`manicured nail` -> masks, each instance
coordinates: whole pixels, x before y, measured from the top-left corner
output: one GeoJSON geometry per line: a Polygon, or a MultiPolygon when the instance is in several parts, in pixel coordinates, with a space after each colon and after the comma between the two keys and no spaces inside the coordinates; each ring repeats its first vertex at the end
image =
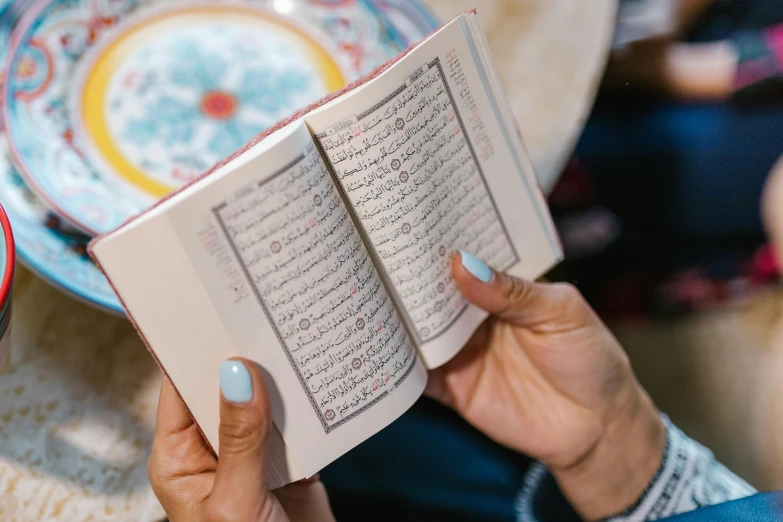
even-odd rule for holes
{"type": "Polygon", "coordinates": [[[238,361],[231,360],[227,360],[221,363],[219,375],[220,385],[222,393],[226,400],[233,402],[243,403],[251,400],[253,395],[251,378],[247,369],[244,364],[238,361]]]}
{"type": "Polygon", "coordinates": [[[482,261],[470,253],[460,250],[461,262],[464,268],[476,278],[484,283],[488,283],[491,281],[493,274],[492,270],[482,261]]]}

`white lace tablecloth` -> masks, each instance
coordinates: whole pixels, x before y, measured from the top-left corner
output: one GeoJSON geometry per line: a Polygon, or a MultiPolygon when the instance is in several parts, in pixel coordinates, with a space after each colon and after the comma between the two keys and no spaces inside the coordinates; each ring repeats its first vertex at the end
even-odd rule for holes
{"type": "MultiPolygon", "coordinates": [[[[118,521],[139,522],[154,521],[165,517],[146,480],[146,463],[152,439],[160,376],[155,364],[126,320],[97,311],[48,286],[19,266],[15,288],[11,362],[0,376],[0,521],[118,521]]],[[[477,5],[523,134],[545,189],[551,188],[568,157],[590,107],[610,44],[617,0],[429,0],[429,4],[442,20],[472,6],[477,5]]]]}
{"type": "Polygon", "coordinates": [[[91,308],[56,290],[18,266],[15,287],[10,366],[0,376],[0,520],[25,522],[42,521],[155,521],[165,516],[146,481],[146,463],[152,439],[160,377],[156,365],[139,340],[128,321],[91,308]]]}

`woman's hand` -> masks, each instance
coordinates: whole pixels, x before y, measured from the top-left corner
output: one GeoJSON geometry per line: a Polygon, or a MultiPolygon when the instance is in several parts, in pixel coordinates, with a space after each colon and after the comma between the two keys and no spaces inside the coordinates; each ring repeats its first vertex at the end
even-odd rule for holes
{"type": "Polygon", "coordinates": [[[257,366],[249,360],[225,361],[219,370],[222,393],[220,409],[219,460],[213,455],[169,380],[164,377],[160,394],[155,437],[148,467],[148,475],[154,491],[172,522],[229,522],[333,521],[326,490],[317,478],[300,482],[269,492],[264,488],[264,472],[267,444],[272,423],[271,408],[265,386],[257,366]]]}
{"type": "Polygon", "coordinates": [[[636,380],[626,355],[614,337],[574,288],[567,285],[531,283],[491,271],[471,254],[461,253],[453,262],[453,276],[466,298],[492,315],[477,331],[467,345],[452,361],[431,373],[427,394],[453,408],[476,427],[498,442],[540,460],[547,465],[572,505],[587,519],[598,519],[618,513],[637,501],[661,464],[666,438],[665,428],[652,402],[636,380]]]}

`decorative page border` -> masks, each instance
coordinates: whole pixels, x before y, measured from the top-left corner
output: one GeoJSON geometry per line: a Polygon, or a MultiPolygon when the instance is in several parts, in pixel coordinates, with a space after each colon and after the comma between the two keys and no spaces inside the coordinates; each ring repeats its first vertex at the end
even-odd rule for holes
{"type": "MultiPolygon", "coordinates": [[[[371,401],[356,411],[337,422],[330,425],[321,412],[313,395],[288,346],[274,320],[272,315],[258,289],[252,282],[252,278],[243,260],[220,215],[220,211],[229,205],[225,201],[211,209],[246,279],[275,334],[284,352],[320,422],[324,430],[328,434],[359,415],[385,398],[407,378],[416,364],[416,360],[410,364],[401,377],[394,383],[394,387],[390,390],[385,390],[371,401]]],[[[260,182],[253,183],[239,192],[244,195],[271,182],[303,161],[314,145],[308,145],[298,157],[260,182]]]]}
{"type": "MultiPolygon", "coordinates": [[[[441,81],[448,95],[476,167],[492,204],[509,246],[515,259],[505,266],[499,268],[500,271],[505,271],[520,261],[520,257],[511,239],[507,228],[490,189],[479,160],[468,133],[462,116],[446,77],[439,56],[430,61],[427,62],[408,78],[405,83],[400,86],[368,110],[334,126],[330,129],[337,128],[346,121],[353,123],[358,122],[374,113],[408,88],[427,70],[437,66],[441,81]]],[[[432,341],[450,329],[460,318],[469,306],[467,302],[451,321],[425,339],[421,337],[417,327],[409,328],[413,333],[419,345],[432,341]]],[[[404,316],[407,324],[413,326],[414,324],[395,288],[390,285],[390,290],[394,296],[395,302],[400,304],[398,311],[404,316]]],[[[321,140],[332,134],[325,131],[316,135],[322,155],[334,172],[334,167],[327,155],[323,153],[321,140]]],[[[356,219],[363,235],[366,239],[370,237],[361,221],[356,219]]],[[[376,258],[381,259],[374,245],[368,241],[368,245],[376,258]]],[[[379,266],[378,270],[382,272],[387,281],[391,280],[384,266],[379,266]]],[[[343,182],[335,177],[342,193],[346,194],[343,182]]],[[[349,201],[346,195],[345,199],[349,201]]]]}

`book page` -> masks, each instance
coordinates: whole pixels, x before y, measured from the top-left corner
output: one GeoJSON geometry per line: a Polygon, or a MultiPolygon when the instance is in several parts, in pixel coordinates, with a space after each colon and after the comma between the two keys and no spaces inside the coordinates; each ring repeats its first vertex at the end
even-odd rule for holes
{"type": "Polygon", "coordinates": [[[495,269],[530,278],[538,277],[555,263],[561,255],[552,224],[532,172],[525,170],[513,137],[508,137],[508,127],[494,112],[490,85],[485,85],[469,49],[469,31],[463,31],[459,19],[437,33],[372,82],[306,117],[369,243],[427,366],[438,367],[457,353],[487,314],[466,303],[451,276],[451,259],[459,249],[473,253],[495,269]]]}
{"type": "MultiPolygon", "coordinates": [[[[303,475],[310,476],[393,421],[419,398],[426,383],[426,372],[306,127],[301,122],[292,134],[269,151],[178,202],[155,219],[141,224],[149,228],[139,233],[140,240],[150,242],[158,229],[171,229],[173,246],[149,253],[146,266],[157,267],[167,264],[173,248],[179,248],[195,276],[184,279],[170,273],[164,287],[146,295],[145,314],[152,305],[165,317],[167,308],[192,298],[191,286],[205,293],[211,309],[194,311],[185,323],[166,324],[167,335],[193,335],[191,330],[221,329],[229,347],[196,346],[180,347],[149,339],[164,365],[178,367],[171,375],[177,389],[208,388],[208,393],[193,389],[191,396],[211,397],[209,411],[198,410],[197,419],[216,450],[219,408],[218,365],[209,354],[217,350],[248,358],[261,364],[271,396],[275,424],[303,475]],[[173,350],[183,350],[177,357],[169,357],[173,350]]],[[[134,293],[127,289],[121,295],[134,293]]]]}

